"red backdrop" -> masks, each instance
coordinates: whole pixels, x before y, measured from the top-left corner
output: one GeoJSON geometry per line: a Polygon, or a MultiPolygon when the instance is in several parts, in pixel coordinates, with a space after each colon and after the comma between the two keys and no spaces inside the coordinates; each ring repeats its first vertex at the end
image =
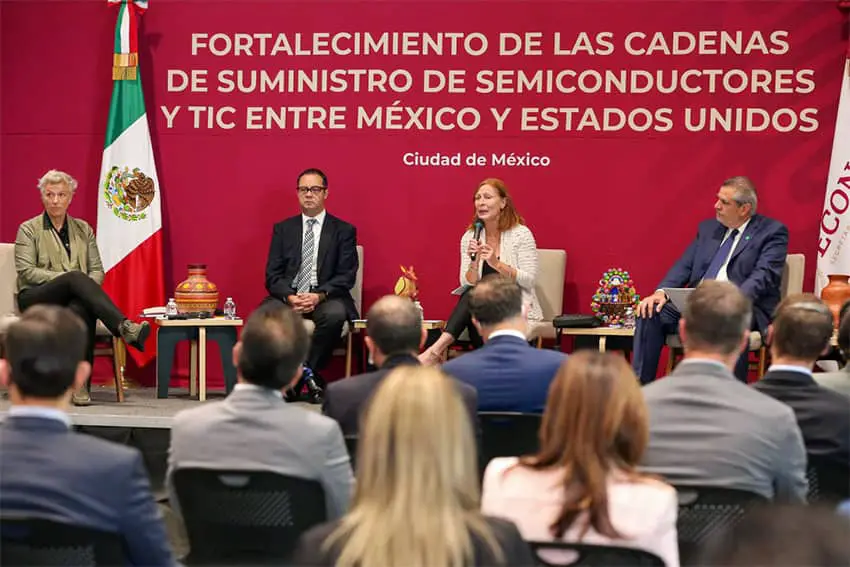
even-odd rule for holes
{"type": "MultiPolygon", "coordinates": [[[[323,168],[330,178],[329,211],[355,224],[365,251],[364,305],[391,291],[402,263],[417,267],[426,317],[447,317],[454,301],[449,293],[458,283],[458,241],[471,214],[471,196],[481,178],[503,177],[540,246],[568,251],[564,310],[589,312],[589,300],[600,274],[610,266],[629,269],[642,292],[650,292],[693,235],[698,221],[712,215],[713,197],[722,178],[749,174],[760,190],[760,212],[785,222],[790,228],[790,250],[808,255],[806,288],[811,288],[817,233],[834,125],[844,48],[841,16],[832,0],[672,2],[644,1],[555,2],[534,1],[476,2],[337,1],[293,2],[153,2],[143,18],[140,59],[163,199],[167,289],[183,279],[187,262],[207,262],[210,279],[246,313],[262,300],[264,265],[273,223],[297,212],[294,177],[305,167],[323,168]],[[784,93],[685,92],[680,88],[670,93],[475,93],[477,71],[494,70],[642,70],[667,73],[692,69],[763,70],[774,79],[790,69],[784,93]],[[288,35],[344,32],[478,32],[489,40],[484,55],[414,55],[214,56],[206,49],[192,56],[192,33],[288,35]],[[218,70],[407,69],[415,82],[408,92],[216,93],[218,70]],[[742,32],[743,43],[760,31],[775,54],[628,54],[625,40],[632,31],[647,34],[632,46],[646,48],[657,31],[670,40],[675,32],[720,32],[742,32]],[[356,108],[390,107],[397,100],[400,107],[471,108],[481,111],[481,125],[471,130],[357,128],[356,108]],[[798,116],[806,109],[818,126],[806,128],[804,122],[784,133],[772,126],[762,131],[687,131],[683,111],[707,107],[786,109],[798,116]],[[247,106],[342,106],[348,111],[341,129],[245,129],[247,106]],[[629,110],[670,108],[669,131],[576,129],[584,108],[629,110]],[[549,157],[549,166],[409,167],[402,162],[404,153],[529,154],[549,157]],[[519,120],[523,107],[577,107],[572,129],[549,131],[522,130],[519,120]],[[420,81],[424,70],[466,70],[466,93],[424,93],[420,81]],[[235,128],[193,128],[186,106],[234,107],[235,128]],[[595,54],[554,55],[554,33],[565,50],[580,33],[609,33],[610,53],[595,54]],[[541,33],[541,55],[499,55],[499,33],[541,33]],[[210,92],[169,92],[168,70],[208,69],[210,92]],[[503,130],[497,130],[488,108],[513,108],[503,130]],[[182,106],[170,129],[160,107],[182,106]],[[785,39],[773,43],[768,36],[779,30],[785,39]]],[[[66,169],[81,181],[70,212],[95,224],[98,176],[110,90],[114,13],[103,0],[44,2],[8,0],[0,3],[2,23],[2,140],[0,240],[11,241],[20,222],[40,211],[34,182],[48,168],[66,169]]]]}

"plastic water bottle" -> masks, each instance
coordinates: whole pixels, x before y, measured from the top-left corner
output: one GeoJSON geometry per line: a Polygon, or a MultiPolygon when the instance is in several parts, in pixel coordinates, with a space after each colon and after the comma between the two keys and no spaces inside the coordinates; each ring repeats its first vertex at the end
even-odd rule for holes
{"type": "Polygon", "coordinates": [[[231,297],[228,297],[224,305],[223,311],[225,319],[229,319],[231,320],[236,318],[236,306],[234,302],[231,297]]]}
{"type": "Polygon", "coordinates": [[[178,313],[178,308],[176,302],[174,298],[170,298],[166,306],[166,316],[176,316],[178,313]]]}
{"type": "Polygon", "coordinates": [[[626,311],[624,321],[624,327],[629,329],[634,328],[636,324],[634,310],[630,306],[626,311]]]}

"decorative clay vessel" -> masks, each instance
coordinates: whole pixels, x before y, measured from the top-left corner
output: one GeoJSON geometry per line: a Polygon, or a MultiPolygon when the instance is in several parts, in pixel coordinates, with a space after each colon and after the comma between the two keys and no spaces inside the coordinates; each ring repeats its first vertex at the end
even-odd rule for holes
{"type": "Polygon", "coordinates": [[[206,312],[213,314],[218,305],[219,293],[216,285],[207,279],[207,266],[203,264],[188,264],[188,276],[186,280],[178,284],[174,295],[179,313],[189,313],[206,312]]]}

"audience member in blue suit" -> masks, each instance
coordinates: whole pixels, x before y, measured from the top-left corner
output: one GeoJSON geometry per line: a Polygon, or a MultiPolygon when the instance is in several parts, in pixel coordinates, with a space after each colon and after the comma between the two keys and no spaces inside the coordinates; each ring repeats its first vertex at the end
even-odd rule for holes
{"type": "Polygon", "coordinates": [[[6,335],[6,360],[0,360],[0,379],[8,388],[12,406],[0,430],[0,513],[5,517],[45,519],[119,534],[123,540],[128,562],[135,565],[161,566],[174,564],[165,530],[152,494],[141,455],[137,450],[72,431],[70,418],[65,412],[74,391],[85,384],[91,365],[85,361],[87,334],[82,321],[67,308],[39,304],[27,310],[19,321],[10,326],[6,335]]]}
{"type": "Polygon", "coordinates": [[[561,352],[532,348],[526,340],[527,321],[526,310],[522,302],[522,291],[515,281],[497,276],[488,276],[470,291],[470,309],[474,324],[486,342],[482,348],[454,359],[444,365],[444,371],[461,381],[475,387],[478,393],[478,411],[507,411],[533,413],[542,413],[546,402],[549,386],[566,356],[561,352]]]}
{"type": "MultiPolygon", "coordinates": [[[[758,199],[755,187],[748,178],[739,176],[725,180],[717,194],[715,205],[716,218],[701,223],[695,239],[657,287],[655,292],[642,300],[638,309],[638,318],[635,332],[633,364],[637,375],[645,385],[655,379],[660,356],[667,335],[676,334],[681,314],[668,300],[663,288],[696,287],[701,281],[714,279],[734,283],[753,304],[753,330],[759,330],[765,338],[772,314],[780,299],[780,283],[787,253],[788,231],[785,225],[775,220],[756,214],[758,199]]],[[[748,353],[744,351],[736,366],[734,375],[746,382],[748,353]]]]}

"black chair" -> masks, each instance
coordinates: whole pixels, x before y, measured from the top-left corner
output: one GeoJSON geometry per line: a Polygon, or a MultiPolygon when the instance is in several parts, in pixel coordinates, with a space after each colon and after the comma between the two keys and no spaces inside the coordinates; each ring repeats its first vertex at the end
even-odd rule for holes
{"type": "Polygon", "coordinates": [[[121,565],[126,563],[123,538],[119,534],[41,519],[25,518],[4,518],[0,519],[0,536],[2,543],[0,547],[0,564],[7,566],[78,566],[121,565]]]}
{"type": "Polygon", "coordinates": [[[624,567],[664,567],[664,561],[659,557],[645,550],[624,547],[558,542],[540,542],[530,541],[529,544],[539,565],[554,567],[566,565],[575,566],[624,567]],[[541,552],[572,552],[577,554],[577,558],[565,557],[565,561],[548,560],[541,556],[541,552]]]}
{"type": "Polygon", "coordinates": [[[478,412],[481,434],[481,452],[484,466],[493,458],[505,456],[518,456],[536,453],[539,448],[539,432],[542,415],[513,412],[478,412]]]}
{"type": "Polygon", "coordinates": [[[176,470],[173,477],[181,514],[185,523],[191,551],[184,561],[188,564],[279,564],[289,559],[301,534],[313,526],[326,520],[325,496],[323,489],[317,481],[260,471],[214,470],[185,468],[176,470]]]}
{"type": "Polygon", "coordinates": [[[847,466],[841,466],[831,461],[815,455],[808,455],[807,473],[808,487],[807,499],[809,503],[838,503],[845,500],[850,499],[850,473],[847,466]]]}
{"type": "Polygon", "coordinates": [[[677,534],[679,546],[680,561],[683,565],[694,559],[700,546],[715,535],[733,527],[742,519],[751,507],[768,502],[766,498],[758,494],[742,490],[714,487],[692,486],[676,486],[678,500],[677,534]]]}
{"type": "Polygon", "coordinates": [[[355,435],[349,435],[344,438],[347,451],[349,455],[352,471],[356,471],[356,461],[357,451],[358,437],[355,435]]]}

